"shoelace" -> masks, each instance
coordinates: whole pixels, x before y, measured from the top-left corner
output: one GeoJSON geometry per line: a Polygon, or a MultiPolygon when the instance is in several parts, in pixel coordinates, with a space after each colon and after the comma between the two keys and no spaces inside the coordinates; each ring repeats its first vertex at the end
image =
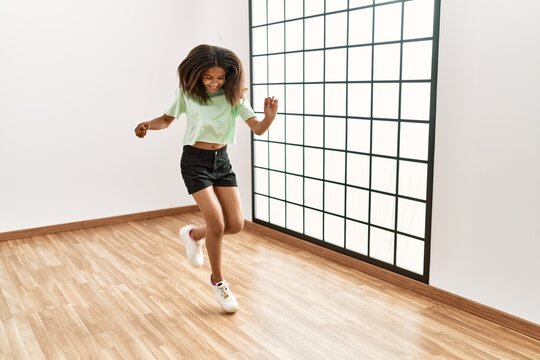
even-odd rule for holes
{"type": "Polygon", "coordinates": [[[229,296],[229,292],[227,287],[223,284],[220,286],[218,286],[219,289],[222,297],[225,299],[227,299],[229,296]]]}

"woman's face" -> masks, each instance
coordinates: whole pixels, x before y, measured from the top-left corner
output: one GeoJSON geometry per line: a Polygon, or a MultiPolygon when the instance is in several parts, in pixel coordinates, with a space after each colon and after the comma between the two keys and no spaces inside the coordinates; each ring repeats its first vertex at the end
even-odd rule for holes
{"type": "Polygon", "coordinates": [[[214,93],[218,91],[224,85],[225,81],[226,71],[221,67],[217,66],[213,66],[203,72],[202,77],[202,82],[205,87],[209,93],[214,93]]]}

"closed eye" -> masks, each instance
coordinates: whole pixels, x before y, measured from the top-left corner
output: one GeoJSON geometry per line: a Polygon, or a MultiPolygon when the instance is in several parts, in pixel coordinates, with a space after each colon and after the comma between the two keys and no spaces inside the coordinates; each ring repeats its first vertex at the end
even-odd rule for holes
{"type": "MultiPolygon", "coordinates": [[[[203,76],[205,80],[213,80],[213,77],[209,76],[203,76]]],[[[225,78],[225,76],[222,76],[216,79],[220,80],[224,80],[225,78]]]]}

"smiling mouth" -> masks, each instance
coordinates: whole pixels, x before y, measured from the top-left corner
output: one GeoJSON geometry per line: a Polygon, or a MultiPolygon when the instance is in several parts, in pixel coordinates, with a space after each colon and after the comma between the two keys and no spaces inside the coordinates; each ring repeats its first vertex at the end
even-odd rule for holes
{"type": "Polygon", "coordinates": [[[208,89],[212,91],[217,91],[219,88],[219,86],[212,86],[214,87],[210,86],[207,86],[208,89]]]}

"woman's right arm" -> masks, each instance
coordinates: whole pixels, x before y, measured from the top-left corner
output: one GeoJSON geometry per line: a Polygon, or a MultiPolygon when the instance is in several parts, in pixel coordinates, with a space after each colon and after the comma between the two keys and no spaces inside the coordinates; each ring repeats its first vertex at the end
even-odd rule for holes
{"type": "Polygon", "coordinates": [[[166,114],[149,121],[143,122],[137,125],[135,129],[135,133],[137,137],[143,138],[146,134],[148,130],[158,130],[166,128],[170,125],[175,118],[166,114]]]}

